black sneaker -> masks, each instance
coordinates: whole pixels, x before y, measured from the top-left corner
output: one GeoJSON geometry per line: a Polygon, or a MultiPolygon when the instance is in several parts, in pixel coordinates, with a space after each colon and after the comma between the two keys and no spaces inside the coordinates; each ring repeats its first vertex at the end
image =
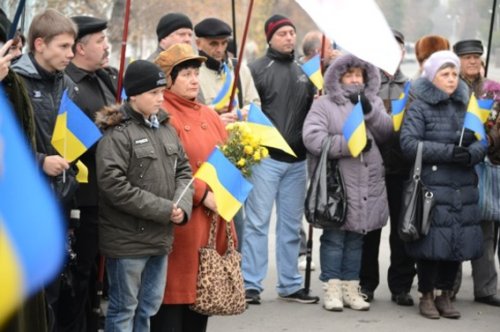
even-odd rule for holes
{"type": "Polygon", "coordinates": [[[413,299],[409,293],[405,292],[402,292],[398,294],[392,294],[391,299],[394,302],[398,305],[403,306],[412,306],[415,304],[414,303],[413,299]]]}
{"type": "Polygon", "coordinates": [[[292,294],[285,296],[279,295],[279,298],[285,301],[296,302],[307,304],[311,304],[316,303],[319,301],[319,297],[315,296],[310,296],[307,291],[303,288],[292,294]]]}
{"type": "Polygon", "coordinates": [[[250,304],[260,304],[261,302],[260,294],[258,290],[252,289],[249,289],[245,290],[245,298],[247,303],[250,304]]]}
{"type": "Polygon", "coordinates": [[[365,301],[367,302],[371,302],[374,298],[374,292],[366,289],[361,289],[360,291],[365,297],[365,301]]]}

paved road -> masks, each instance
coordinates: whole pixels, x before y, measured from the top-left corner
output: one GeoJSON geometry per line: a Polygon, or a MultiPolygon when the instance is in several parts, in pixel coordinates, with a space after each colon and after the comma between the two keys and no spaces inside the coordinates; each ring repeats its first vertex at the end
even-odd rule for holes
{"type": "MultiPolygon", "coordinates": [[[[423,318],[419,315],[417,306],[409,307],[398,306],[391,302],[386,280],[389,257],[388,239],[389,229],[385,227],[382,234],[382,243],[380,252],[381,276],[381,284],[375,294],[375,299],[372,303],[370,311],[362,312],[346,309],[342,312],[330,312],[323,309],[321,303],[311,305],[284,302],[278,299],[274,286],[276,282],[276,275],[274,255],[274,235],[270,239],[270,265],[264,291],[261,295],[263,301],[261,305],[252,305],[243,315],[226,317],[213,317],[209,319],[208,332],[237,332],[242,331],[263,332],[270,331],[303,332],[368,330],[372,332],[402,331],[406,332],[415,331],[466,332],[477,331],[500,331],[500,308],[491,307],[473,302],[472,283],[471,272],[469,263],[464,264],[464,276],[462,288],[457,298],[456,307],[462,312],[462,318],[458,320],[441,319],[436,321],[423,318]]],[[[311,287],[314,294],[322,297],[321,283],[318,278],[319,270],[312,272],[311,287]]],[[[313,253],[313,259],[318,266],[319,260],[319,230],[315,230],[313,253]]],[[[419,297],[415,285],[411,292],[415,300],[419,297]]],[[[274,232],[274,224],[270,229],[274,232]]]]}

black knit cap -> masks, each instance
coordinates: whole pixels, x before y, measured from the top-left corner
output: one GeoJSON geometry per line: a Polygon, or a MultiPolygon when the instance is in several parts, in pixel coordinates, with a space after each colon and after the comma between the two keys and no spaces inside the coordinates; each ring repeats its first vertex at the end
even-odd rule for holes
{"type": "Polygon", "coordinates": [[[293,27],[295,31],[296,29],[294,25],[287,17],[277,14],[276,14],[267,19],[265,23],[265,29],[266,39],[268,44],[275,32],[280,28],[287,25],[293,27]]]}
{"type": "Polygon", "coordinates": [[[464,40],[457,42],[453,47],[453,51],[459,56],[469,54],[477,54],[482,55],[483,53],[483,45],[481,41],[479,40],[464,40]]]}
{"type": "Polygon", "coordinates": [[[198,37],[206,37],[210,38],[221,37],[228,37],[232,34],[232,30],[230,26],[222,20],[215,18],[207,18],[198,23],[194,28],[195,35],[198,37]]]}
{"type": "Polygon", "coordinates": [[[145,60],[136,60],[129,65],[125,73],[123,83],[126,95],[129,97],[141,94],[148,91],[162,86],[166,86],[166,77],[163,71],[155,64],[145,60]]]}
{"type": "Polygon", "coordinates": [[[173,32],[179,29],[184,28],[193,29],[192,23],[188,16],[181,13],[170,13],[163,16],[158,23],[156,30],[159,41],[169,35],[173,32]]]}
{"type": "Polygon", "coordinates": [[[86,35],[99,32],[105,30],[107,27],[107,21],[102,19],[89,16],[75,16],[71,18],[78,28],[78,34],[76,40],[80,39],[86,35]]]}

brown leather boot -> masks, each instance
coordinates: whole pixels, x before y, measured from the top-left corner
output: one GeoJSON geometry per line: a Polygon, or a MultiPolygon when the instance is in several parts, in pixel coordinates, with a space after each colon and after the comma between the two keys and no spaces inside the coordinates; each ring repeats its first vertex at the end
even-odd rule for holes
{"type": "Polygon", "coordinates": [[[434,296],[433,292],[429,292],[427,293],[423,293],[421,298],[420,299],[419,306],[420,314],[425,317],[431,319],[439,319],[440,315],[434,303],[434,296]]]}
{"type": "Polygon", "coordinates": [[[443,290],[441,294],[435,298],[435,305],[441,316],[448,318],[457,319],[461,317],[461,315],[459,311],[455,309],[451,301],[451,297],[453,293],[453,291],[447,291],[443,290]]]}

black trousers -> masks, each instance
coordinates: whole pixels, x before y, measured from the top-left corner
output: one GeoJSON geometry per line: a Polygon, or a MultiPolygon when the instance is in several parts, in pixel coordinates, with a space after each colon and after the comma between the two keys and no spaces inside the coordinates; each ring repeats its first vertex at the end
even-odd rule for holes
{"type": "Polygon", "coordinates": [[[93,307],[99,305],[95,303],[96,293],[97,271],[96,259],[98,254],[98,211],[97,207],[85,207],[80,209],[80,225],[75,231],[75,242],[73,249],[77,256],[75,265],[71,268],[72,276],[72,283],[71,287],[61,289],[59,298],[57,319],[58,331],[91,332],[97,331],[99,315],[95,312],[93,307]]]}
{"type": "Polygon", "coordinates": [[[208,316],[200,314],[194,311],[190,310],[188,304],[171,305],[163,304],[157,314],[151,318],[151,332],[205,332],[207,328],[208,316]]]}
{"type": "Polygon", "coordinates": [[[418,278],[419,282],[418,289],[420,293],[426,293],[439,289],[448,291],[452,291],[460,264],[460,262],[454,261],[441,261],[421,260],[417,260],[417,266],[418,278]]]}
{"type": "MultiPolygon", "coordinates": [[[[391,256],[390,257],[390,266],[388,272],[388,286],[392,294],[407,293],[410,291],[416,273],[415,260],[407,255],[404,243],[399,237],[397,230],[401,206],[401,202],[403,187],[406,176],[400,175],[387,175],[385,179],[387,192],[390,218],[390,235],[389,240],[391,256]]],[[[381,233],[380,229],[367,233],[364,239],[360,276],[360,285],[362,289],[374,292],[379,284],[379,266],[378,261],[381,233]]]]}

